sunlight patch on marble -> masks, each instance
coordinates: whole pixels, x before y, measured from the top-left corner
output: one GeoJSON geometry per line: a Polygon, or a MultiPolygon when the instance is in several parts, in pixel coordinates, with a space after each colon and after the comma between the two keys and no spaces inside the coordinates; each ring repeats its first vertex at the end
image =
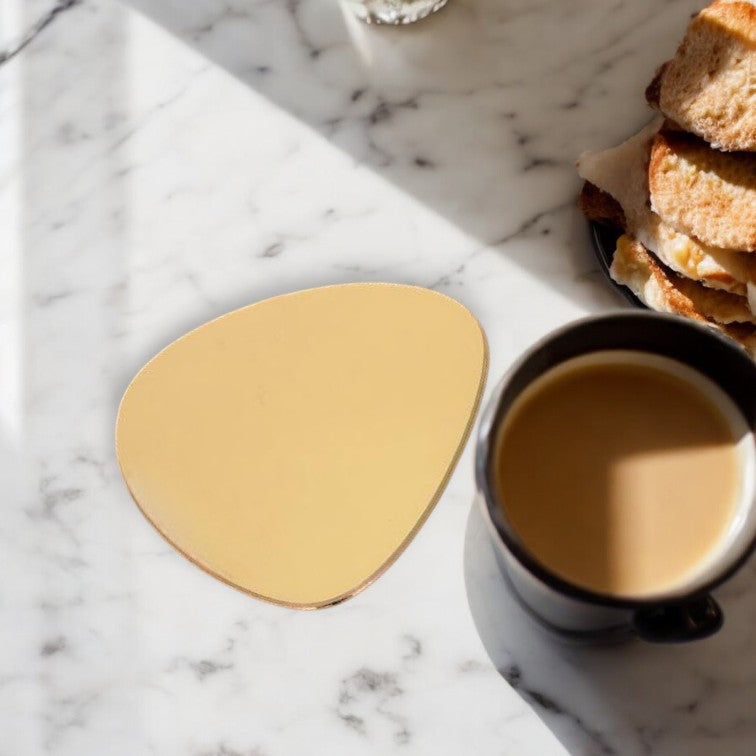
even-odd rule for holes
{"type": "MultiPolygon", "coordinates": [[[[23,175],[13,169],[22,163],[22,113],[15,105],[22,100],[23,93],[20,68],[16,65],[5,72],[3,85],[0,89],[0,125],[0,226],[2,233],[0,244],[0,439],[17,447],[22,433],[23,403],[22,378],[22,297],[24,289],[22,282],[22,254],[21,231],[23,175]]],[[[18,34],[22,21],[22,0],[3,0],[0,10],[0,25],[3,29],[3,36],[18,34]]]]}

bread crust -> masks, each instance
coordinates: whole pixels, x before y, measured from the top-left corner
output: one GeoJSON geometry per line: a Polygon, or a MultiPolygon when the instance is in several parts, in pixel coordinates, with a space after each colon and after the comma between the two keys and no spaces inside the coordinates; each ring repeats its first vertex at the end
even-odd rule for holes
{"type": "Polygon", "coordinates": [[[662,81],[664,74],[669,62],[665,62],[660,66],[657,69],[653,79],[646,88],[645,93],[646,100],[651,107],[657,110],[660,110],[660,101],[662,81]]]}
{"type": "MultiPolygon", "coordinates": [[[[624,235],[619,238],[610,273],[616,282],[629,288],[647,306],[657,311],[675,314],[706,324],[719,330],[737,342],[756,359],[756,326],[751,322],[742,323],[733,321],[723,323],[715,321],[710,315],[713,305],[707,298],[711,293],[727,298],[743,299],[727,293],[709,290],[697,283],[683,278],[663,268],[647,250],[638,241],[624,235]]],[[[721,317],[723,311],[717,310],[721,317]]]]}
{"type": "Polygon", "coordinates": [[[657,119],[640,132],[616,147],[603,151],[583,154],[578,161],[578,173],[590,184],[583,189],[579,205],[589,219],[612,227],[616,227],[638,239],[670,268],[707,286],[745,295],[749,285],[756,282],[756,255],[704,245],[688,235],[677,232],[651,210],[649,201],[648,172],[649,155],[653,139],[661,124],[661,119],[657,119]]]}
{"type": "Polygon", "coordinates": [[[627,235],[622,235],[618,241],[610,272],[615,281],[629,285],[637,295],[638,276],[653,280],[653,285],[659,293],[668,311],[699,320],[710,320],[721,324],[740,323],[751,323],[756,325],[756,316],[750,311],[745,297],[719,290],[708,288],[697,282],[679,275],[667,269],[638,241],[627,235]]]}
{"type": "Polygon", "coordinates": [[[689,131],[700,136],[716,148],[727,151],[756,151],[756,5],[740,0],[717,0],[694,17],[674,57],[661,66],[645,92],[649,104],[689,131]]]}
{"type": "Polygon", "coordinates": [[[625,215],[621,205],[608,193],[600,189],[590,182],[585,181],[581,190],[578,201],[579,208],[588,220],[619,231],[625,231],[627,227],[625,215]]]}
{"type": "Polygon", "coordinates": [[[756,153],[726,153],[711,149],[703,140],[679,132],[659,131],[652,141],[648,173],[651,206],[664,222],[679,232],[695,237],[708,246],[752,252],[756,252],[756,153]]]}

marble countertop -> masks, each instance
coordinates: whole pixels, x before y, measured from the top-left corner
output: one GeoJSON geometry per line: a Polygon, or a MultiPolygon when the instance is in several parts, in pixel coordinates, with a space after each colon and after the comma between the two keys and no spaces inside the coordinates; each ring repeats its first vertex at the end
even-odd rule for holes
{"type": "Polygon", "coordinates": [[[213,580],[174,552],[141,517],[120,479],[112,448],[117,400],[137,368],[173,338],[216,315],[277,293],[327,283],[370,279],[414,283],[455,296],[479,316],[490,338],[490,386],[522,349],[549,330],[579,315],[622,306],[597,269],[575,201],[578,183],[572,164],[580,150],[610,145],[636,130],[649,116],[641,94],[657,63],[670,54],[698,0],[451,0],[445,11],[412,29],[364,27],[345,16],[335,0],[6,0],[0,9],[0,480],[4,515],[0,523],[0,754],[275,756],[281,754],[618,754],[751,755],[756,748],[756,564],[749,565],[717,594],[728,616],[724,630],[712,639],[684,647],[620,646],[588,649],[562,648],[539,634],[507,595],[475,509],[469,445],[444,496],[418,537],[387,574],[355,599],[326,611],[301,613],[263,604],[213,580]]]}

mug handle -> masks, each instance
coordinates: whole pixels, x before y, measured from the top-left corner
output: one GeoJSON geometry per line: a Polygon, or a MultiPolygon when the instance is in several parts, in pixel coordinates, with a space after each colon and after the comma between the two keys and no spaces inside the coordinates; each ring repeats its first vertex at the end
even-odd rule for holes
{"type": "Polygon", "coordinates": [[[632,625],[636,635],[643,640],[656,643],[678,643],[702,639],[714,634],[722,627],[724,619],[722,610],[715,600],[708,594],[677,603],[644,607],[636,611],[632,620],[632,625]]]}

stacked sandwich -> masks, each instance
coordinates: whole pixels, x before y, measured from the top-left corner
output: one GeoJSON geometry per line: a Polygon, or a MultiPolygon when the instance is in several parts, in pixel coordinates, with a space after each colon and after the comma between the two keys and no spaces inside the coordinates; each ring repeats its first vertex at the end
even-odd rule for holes
{"type": "Polygon", "coordinates": [[[711,324],[744,346],[756,358],[756,4],[742,0],[718,0],[694,17],[674,58],[661,66],[646,92],[647,101],[659,113],[645,129],[617,147],[596,153],[583,154],[577,166],[584,183],[579,206],[590,220],[621,230],[611,269],[613,280],[630,288],[651,309],[679,314],[711,324]]]}

